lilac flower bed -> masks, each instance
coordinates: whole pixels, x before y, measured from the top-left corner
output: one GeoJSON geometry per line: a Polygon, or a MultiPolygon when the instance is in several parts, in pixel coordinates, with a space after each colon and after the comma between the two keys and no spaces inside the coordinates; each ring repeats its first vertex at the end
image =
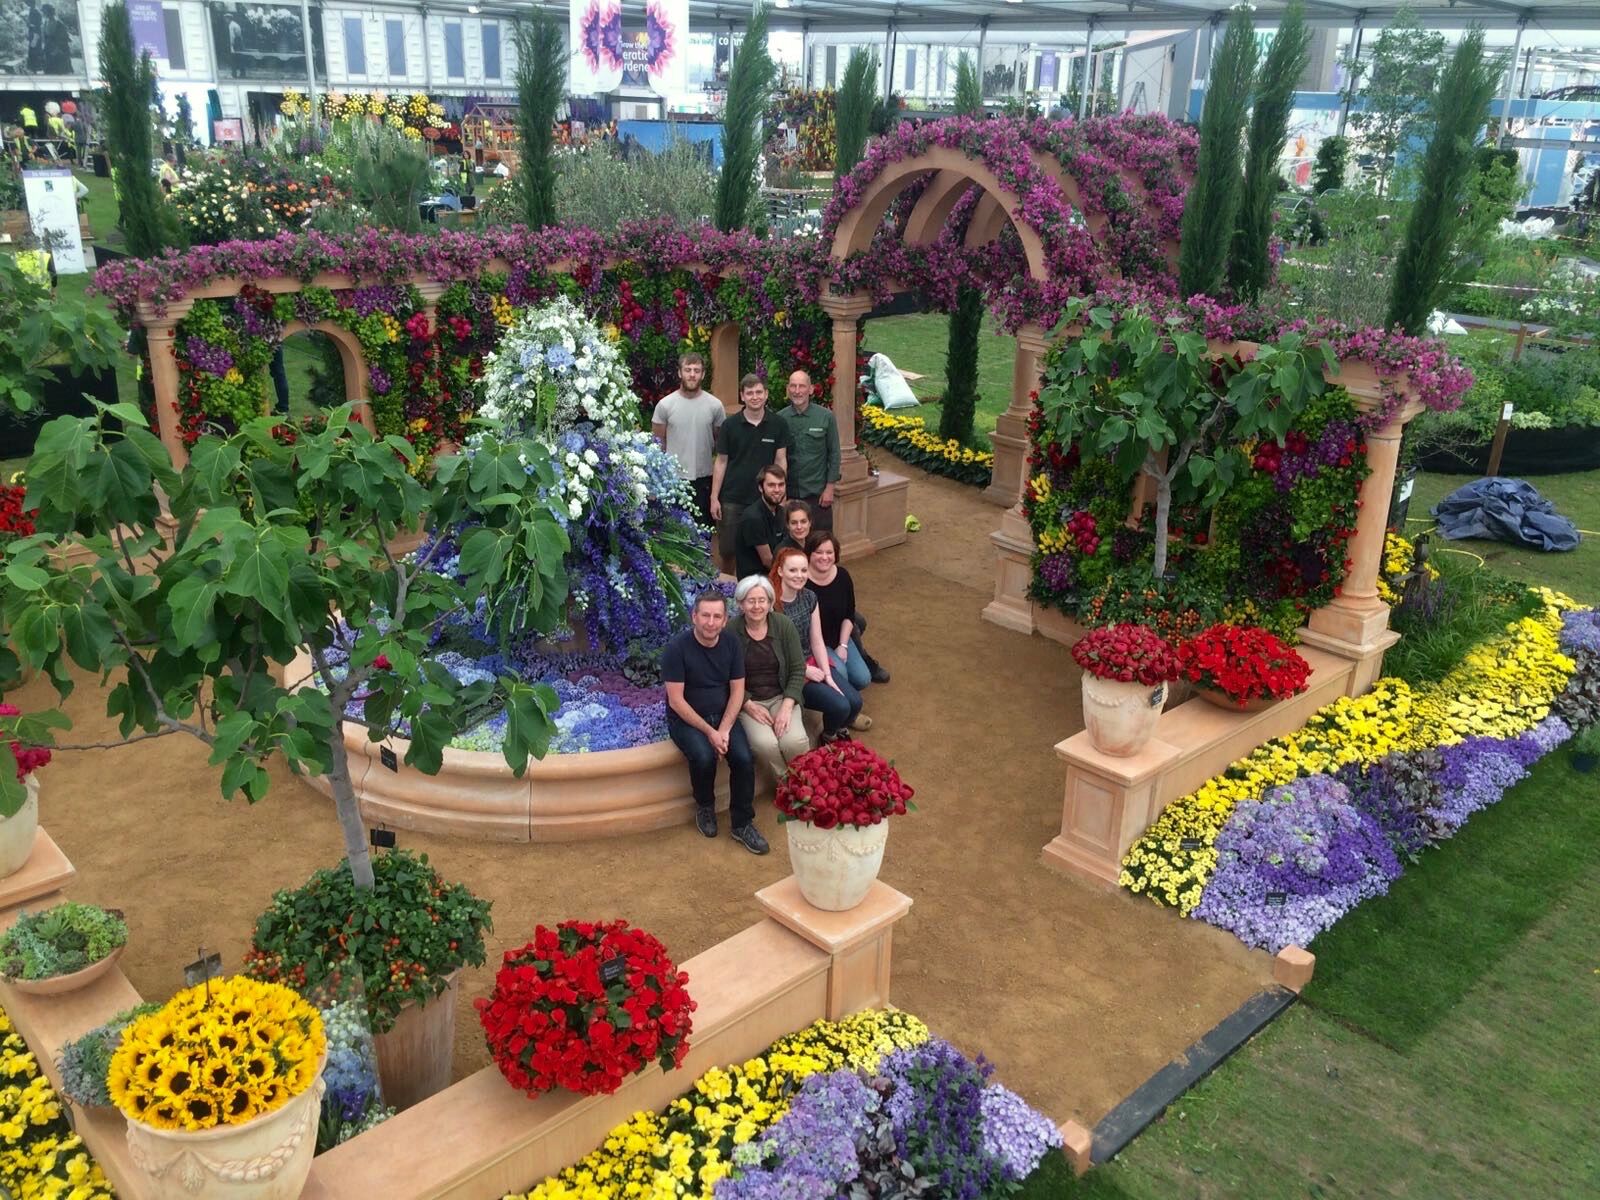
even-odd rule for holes
{"type": "Polygon", "coordinates": [[[734,1148],[735,1173],[716,1184],[716,1200],[798,1200],[851,1195],[903,1195],[968,1200],[1007,1193],[1036,1169],[1045,1154],[1063,1143],[1056,1127],[1012,1092],[988,1081],[992,1068],[981,1059],[974,1063],[943,1039],[934,1038],[918,1046],[888,1054],[872,1077],[845,1069],[811,1076],[799,1088],[786,1115],[757,1139],[734,1148]]]}
{"type": "Polygon", "coordinates": [[[1573,736],[1564,718],[1553,714],[1516,738],[1475,737],[1440,749],[1390,755],[1364,771],[1348,766],[1335,775],[1310,776],[1269,792],[1260,802],[1240,802],[1217,839],[1218,867],[1191,916],[1234,932],[1245,943],[1275,952],[1288,944],[1305,945],[1367,898],[1383,894],[1403,870],[1400,859],[1455,834],[1472,814],[1497,802],[1526,775],[1533,764],[1573,736]]]}

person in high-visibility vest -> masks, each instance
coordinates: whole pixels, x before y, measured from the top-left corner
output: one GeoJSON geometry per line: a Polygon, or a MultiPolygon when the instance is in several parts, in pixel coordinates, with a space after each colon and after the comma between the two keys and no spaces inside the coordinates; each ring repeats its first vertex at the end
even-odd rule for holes
{"type": "Polygon", "coordinates": [[[36,111],[30,106],[24,103],[19,110],[19,120],[25,136],[31,140],[38,136],[38,121],[36,111]]]}
{"type": "Polygon", "coordinates": [[[71,153],[73,140],[72,135],[60,114],[52,114],[47,117],[46,125],[48,137],[56,142],[58,158],[71,153]]]}

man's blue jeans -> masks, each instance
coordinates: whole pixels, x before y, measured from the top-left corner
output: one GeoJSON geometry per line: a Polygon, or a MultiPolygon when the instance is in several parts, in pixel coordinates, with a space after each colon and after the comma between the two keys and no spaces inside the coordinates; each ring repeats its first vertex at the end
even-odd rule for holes
{"type": "MultiPolygon", "coordinates": [[[[688,761],[692,790],[697,808],[712,811],[715,804],[714,790],[719,756],[706,735],[669,711],[668,716],[669,737],[688,761]]],[[[754,822],[755,761],[746,736],[737,720],[730,730],[727,757],[730,775],[730,817],[734,830],[754,822]]]]}

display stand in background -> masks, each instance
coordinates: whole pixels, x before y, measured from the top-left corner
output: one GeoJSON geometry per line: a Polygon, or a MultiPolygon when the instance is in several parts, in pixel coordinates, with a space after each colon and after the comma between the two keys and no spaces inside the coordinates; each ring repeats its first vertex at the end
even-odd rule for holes
{"type": "Polygon", "coordinates": [[[22,174],[30,223],[35,234],[42,241],[48,240],[58,275],[83,273],[87,271],[81,237],[76,196],[76,181],[70,168],[25,169],[22,174]]]}

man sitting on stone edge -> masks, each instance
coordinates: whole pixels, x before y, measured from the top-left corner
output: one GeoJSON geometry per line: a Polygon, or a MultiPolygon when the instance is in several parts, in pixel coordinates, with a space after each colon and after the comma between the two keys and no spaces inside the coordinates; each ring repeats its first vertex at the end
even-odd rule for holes
{"type": "Polygon", "coordinates": [[[694,602],[690,628],[675,635],[661,651],[660,668],[667,696],[669,736],[687,760],[696,809],[695,824],[704,837],[715,838],[718,832],[714,793],[718,758],[726,758],[729,766],[731,836],[753,854],[767,855],[770,846],[754,825],[755,760],[744,730],[737,720],[745,701],[745,663],[740,639],[726,632],[728,614],[726,597],[714,590],[701,593],[694,602]]]}

